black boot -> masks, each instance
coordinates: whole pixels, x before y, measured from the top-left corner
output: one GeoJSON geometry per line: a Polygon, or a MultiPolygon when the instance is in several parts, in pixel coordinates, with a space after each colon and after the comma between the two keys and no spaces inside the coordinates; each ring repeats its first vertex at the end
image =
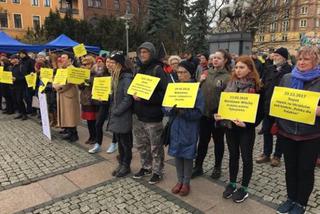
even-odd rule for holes
{"type": "Polygon", "coordinates": [[[121,165],[120,169],[116,175],[116,177],[124,177],[129,174],[131,173],[131,171],[130,167],[129,167],[125,165],[121,165]]]}
{"type": "Polygon", "coordinates": [[[70,136],[68,140],[68,142],[75,142],[79,140],[78,134],[76,128],[70,128],[70,136]]]}
{"type": "Polygon", "coordinates": [[[192,175],[191,178],[193,178],[203,175],[203,170],[202,166],[195,166],[192,171],[192,175]]]}
{"type": "Polygon", "coordinates": [[[221,167],[214,167],[213,171],[210,177],[213,179],[219,179],[221,176],[221,167]]]}
{"type": "Polygon", "coordinates": [[[112,176],[116,176],[120,170],[122,165],[119,163],[119,164],[115,170],[113,170],[112,175],[112,176]]]}

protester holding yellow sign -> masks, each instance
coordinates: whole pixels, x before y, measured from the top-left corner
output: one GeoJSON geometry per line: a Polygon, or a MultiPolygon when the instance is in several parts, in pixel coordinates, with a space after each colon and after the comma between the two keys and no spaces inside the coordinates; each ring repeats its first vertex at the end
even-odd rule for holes
{"type": "Polygon", "coordinates": [[[67,80],[68,74],[68,69],[57,69],[54,79],[53,84],[61,85],[65,85],[67,80]]]}
{"type": "Polygon", "coordinates": [[[142,74],[137,74],[131,84],[128,90],[128,94],[137,96],[138,97],[147,100],[149,100],[153,93],[157,85],[160,80],[160,78],[142,74]]]}
{"type": "Polygon", "coordinates": [[[37,78],[37,74],[35,73],[30,73],[30,74],[25,76],[26,81],[29,88],[33,88],[33,91],[36,87],[37,78]]]}
{"type": "Polygon", "coordinates": [[[75,55],[77,57],[79,57],[87,55],[87,52],[85,47],[84,44],[80,44],[73,47],[74,56],[75,55]]]}
{"type": "Polygon", "coordinates": [[[320,59],[318,47],[304,47],[298,52],[297,59],[297,64],[290,74],[285,75],[282,79],[280,86],[286,88],[278,88],[274,94],[270,112],[277,117],[278,133],[278,138],[283,150],[286,172],[287,200],[278,207],[278,212],[284,213],[299,209],[299,213],[304,213],[311,193],[314,186],[314,176],[315,166],[320,149],[320,108],[319,104],[320,90],[320,68],[319,63],[320,59]],[[305,118],[298,117],[300,114],[305,116],[305,118]],[[282,112],[279,116],[279,111],[282,112]]]}
{"type": "Polygon", "coordinates": [[[90,70],[85,68],[79,68],[71,66],[69,67],[68,68],[68,73],[67,82],[69,83],[78,85],[84,83],[86,79],[87,80],[90,79],[90,70]]]}
{"type": "Polygon", "coordinates": [[[54,73],[53,69],[49,68],[41,68],[40,71],[40,79],[46,79],[50,81],[48,82],[52,82],[54,73]]]}
{"type": "Polygon", "coordinates": [[[3,72],[0,72],[0,83],[9,84],[13,84],[13,79],[12,72],[5,71],[1,71],[3,72]]]}
{"type": "Polygon", "coordinates": [[[233,94],[225,94],[230,95],[228,100],[225,96],[221,96],[219,110],[218,114],[215,113],[215,118],[221,126],[226,127],[226,136],[229,153],[229,176],[230,181],[223,193],[223,197],[228,199],[232,197],[233,201],[237,203],[243,202],[248,196],[248,187],[251,179],[253,168],[253,150],[255,139],[255,116],[257,112],[258,101],[259,97],[256,95],[260,90],[261,85],[259,76],[254,63],[250,56],[241,56],[236,59],[235,67],[227,87],[224,91],[233,94]],[[239,163],[240,155],[241,153],[243,164],[243,173],[241,187],[237,189],[237,177],[239,169],[239,163]],[[245,96],[243,93],[253,94],[253,96],[245,96]],[[250,123],[242,121],[245,120],[249,120],[250,123]],[[223,120],[225,119],[232,119],[230,120],[223,120]]]}
{"type": "Polygon", "coordinates": [[[178,78],[180,83],[170,83],[165,96],[169,96],[168,90],[170,90],[170,85],[180,90],[173,90],[178,93],[170,93],[174,98],[166,98],[169,100],[165,102],[171,106],[170,107],[166,107],[165,110],[166,115],[170,116],[169,121],[165,128],[164,136],[162,136],[163,144],[169,144],[168,154],[174,157],[175,159],[177,175],[177,184],[172,189],[172,193],[184,196],[188,195],[190,191],[190,181],[192,173],[193,164],[193,160],[196,156],[196,148],[198,140],[199,131],[199,122],[204,110],[204,100],[201,91],[199,91],[199,83],[194,83],[196,70],[195,66],[191,62],[183,61],[179,63],[177,72],[178,78]],[[174,99],[177,103],[172,106],[174,99]]]}
{"type": "Polygon", "coordinates": [[[93,81],[92,94],[92,99],[103,101],[108,101],[111,90],[111,77],[95,77],[93,81]]]}

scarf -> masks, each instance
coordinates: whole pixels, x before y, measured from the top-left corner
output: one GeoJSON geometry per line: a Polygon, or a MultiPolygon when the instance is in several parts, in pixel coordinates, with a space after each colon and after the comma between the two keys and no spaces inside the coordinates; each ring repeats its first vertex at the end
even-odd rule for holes
{"type": "Polygon", "coordinates": [[[304,83],[307,82],[308,82],[320,77],[320,66],[316,66],[316,67],[310,70],[303,72],[299,71],[297,67],[295,67],[292,71],[292,77],[291,84],[291,88],[299,89],[303,89],[304,87],[304,83]]]}

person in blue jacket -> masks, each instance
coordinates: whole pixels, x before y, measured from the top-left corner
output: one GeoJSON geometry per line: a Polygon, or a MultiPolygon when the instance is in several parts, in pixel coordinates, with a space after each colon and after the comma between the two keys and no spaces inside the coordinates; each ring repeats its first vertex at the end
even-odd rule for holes
{"type": "MultiPolygon", "coordinates": [[[[172,193],[177,194],[181,196],[185,196],[189,194],[190,190],[190,181],[192,173],[193,160],[196,156],[196,151],[199,132],[199,122],[203,112],[204,108],[204,100],[200,90],[198,92],[194,108],[190,109],[175,108],[165,108],[165,114],[168,115],[173,122],[172,123],[170,131],[170,142],[168,151],[169,155],[175,157],[176,169],[177,173],[178,183],[171,189],[172,193]]],[[[177,72],[179,82],[195,82],[195,72],[196,68],[193,64],[187,61],[182,61],[179,65],[177,72]]]]}

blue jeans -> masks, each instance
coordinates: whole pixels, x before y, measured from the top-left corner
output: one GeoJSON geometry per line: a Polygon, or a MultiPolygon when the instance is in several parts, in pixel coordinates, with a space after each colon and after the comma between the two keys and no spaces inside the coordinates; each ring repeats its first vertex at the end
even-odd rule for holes
{"type": "MultiPolygon", "coordinates": [[[[273,148],[273,136],[270,131],[271,131],[272,126],[275,121],[274,117],[266,116],[263,121],[262,129],[264,134],[263,135],[264,143],[263,154],[268,157],[272,154],[273,148]]],[[[281,158],[282,154],[283,153],[279,142],[277,138],[276,141],[274,156],[280,158],[281,158]]]]}

